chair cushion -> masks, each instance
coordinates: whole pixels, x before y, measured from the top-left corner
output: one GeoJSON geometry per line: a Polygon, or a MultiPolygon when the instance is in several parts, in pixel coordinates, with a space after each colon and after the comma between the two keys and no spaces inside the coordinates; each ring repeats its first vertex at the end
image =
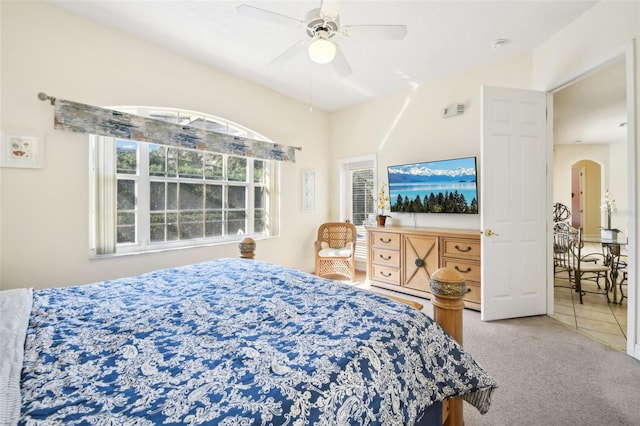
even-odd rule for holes
{"type": "Polygon", "coordinates": [[[581,262],[580,267],[580,271],[584,273],[587,272],[609,272],[610,268],[608,266],[596,264],[588,262],[587,263],[581,262]]]}
{"type": "Polygon", "coordinates": [[[588,254],[584,256],[581,258],[582,262],[597,262],[600,260],[602,260],[602,256],[597,254],[593,255],[588,254]]]}
{"type": "Polygon", "coordinates": [[[349,246],[341,248],[330,248],[322,246],[323,248],[318,252],[318,256],[323,257],[350,257],[351,253],[351,249],[349,246]]]}

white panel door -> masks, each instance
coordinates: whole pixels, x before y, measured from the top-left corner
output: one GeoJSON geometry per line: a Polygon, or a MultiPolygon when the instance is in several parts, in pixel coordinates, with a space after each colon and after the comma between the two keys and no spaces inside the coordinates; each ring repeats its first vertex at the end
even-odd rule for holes
{"type": "Polygon", "coordinates": [[[526,90],[491,87],[482,87],[481,193],[480,198],[482,237],[482,258],[481,320],[492,320],[546,314],[547,216],[551,214],[546,208],[547,175],[546,171],[547,93],[526,90]]]}

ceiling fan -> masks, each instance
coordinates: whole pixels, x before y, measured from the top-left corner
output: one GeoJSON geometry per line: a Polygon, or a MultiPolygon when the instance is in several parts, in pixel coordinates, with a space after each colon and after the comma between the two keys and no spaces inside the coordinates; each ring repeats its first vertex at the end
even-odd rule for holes
{"type": "Polygon", "coordinates": [[[302,51],[307,49],[310,59],[314,62],[322,64],[333,62],[336,72],[341,76],[346,77],[352,73],[352,69],[337,43],[332,40],[337,35],[344,37],[359,37],[369,40],[401,40],[407,35],[407,29],[405,25],[357,25],[341,26],[339,17],[340,1],[336,0],[321,0],[321,7],[310,10],[302,20],[284,15],[279,13],[245,4],[239,5],[236,9],[239,14],[268,21],[287,26],[305,29],[307,37],[297,42],[269,63],[283,64],[297,55],[302,51]]]}

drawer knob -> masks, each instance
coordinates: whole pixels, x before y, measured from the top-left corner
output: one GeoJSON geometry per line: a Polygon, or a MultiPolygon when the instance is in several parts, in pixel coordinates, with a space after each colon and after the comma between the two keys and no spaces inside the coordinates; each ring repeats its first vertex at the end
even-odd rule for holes
{"type": "Polygon", "coordinates": [[[469,246],[465,249],[460,248],[458,245],[455,245],[455,249],[461,252],[467,252],[473,249],[469,246]]]}
{"type": "Polygon", "coordinates": [[[390,273],[386,273],[382,271],[381,270],[380,275],[382,275],[384,277],[389,278],[387,277],[391,277],[392,274],[390,273]]]}
{"type": "Polygon", "coordinates": [[[386,257],[381,254],[379,256],[381,259],[386,261],[391,260],[392,257],[390,255],[386,256],[386,257]]]}
{"type": "Polygon", "coordinates": [[[465,273],[471,272],[471,267],[467,267],[467,269],[466,270],[462,270],[456,265],[454,269],[458,271],[458,272],[465,273]]]}
{"type": "Polygon", "coordinates": [[[422,267],[424,265],[424,261],[423,260],[418,258],[414,262],[416,267],[422,267]]]}
{"type": "Polygon", "coordinates": [[[378,239],[383,243],[387,244],[391,242],[393,240],[390,238],[386,239],[386,240],[381,237],[378,239]]]}

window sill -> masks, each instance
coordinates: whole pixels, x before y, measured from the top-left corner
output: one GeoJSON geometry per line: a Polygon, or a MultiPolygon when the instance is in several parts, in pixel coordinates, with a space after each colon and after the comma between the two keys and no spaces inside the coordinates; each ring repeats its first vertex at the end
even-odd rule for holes
{"type": "MultiPolygon", "coordinates": [[[[222,241],[210,242],[180,246],[167,247],[167,246],[135,251],[129,251],[97,255],[94,251],[90,251],[89,256],[89,260],[97,260],[133,256],[182,250],[199,249],[199,248],[221,246],[232,245],[236,246],[248,235],[244,235],[239,238],[230,239],[222,241]]],[[[272,236],[249,236],[257,242],[276,238],[280,235],[274,235],[272,236]]],[[[131,248],[136,246],[130,246],[131,248]]]]}

